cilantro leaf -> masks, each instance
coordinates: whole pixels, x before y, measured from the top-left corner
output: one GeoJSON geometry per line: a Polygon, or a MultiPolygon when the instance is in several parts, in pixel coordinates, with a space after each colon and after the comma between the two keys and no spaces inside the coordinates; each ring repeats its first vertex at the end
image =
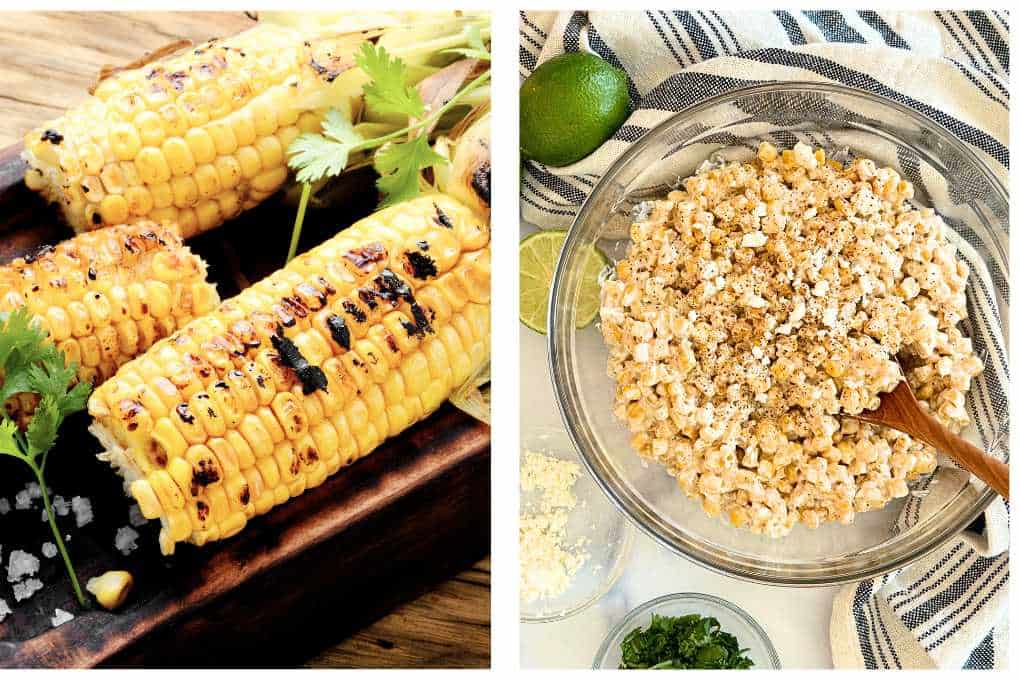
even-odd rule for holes
{"type": "Polygon", "coordinates": [[[432,150],[427,135],[422,134],[407,142],[397,143],[381,148],[375,155],[374,166],[380,176],[377,182],[377,187],[384,196],[379,208],[388,207],[415,197],[419,192],[419,174],[421,170],[438,164],[447,162],[445,158],[432,150]]]}
{"type": "Polygon", "coordinates": [[[424,114],[424,104],[418,91],[406,83],[406,67],[398,57],[393,57],[382,47],[378,47],[366,41],[356,59],[357,65],[373,80],[363,88],[366,105],[377,113],[392,113],[403,114],[413,118],[421,118],[424,114]]]}
{"type": "Polygon", "coordinates": [[[322,124],[323,134],[311,133],[304,133],[297,137],[288,148],[290,157],[289,165],[297,171],[297,180],[302,183],[313,183],[327,176],[339,175],[346,167],[351,149],[363,140],[343,114],[335,109],[329,109],[322,124]]]}
{"type": "Polygon", "coordinates": [[[468,45],[466,48],[451,48],[441,51],[444,53],[457,54],[467,58],[476,59],[486,61],[491,61],[491,54],[484,44],[479,27],[473,24],[467,26],[465,29],[468,45]]]}
{"type": "Polygon", "coordinates": [[[28,444],[28,453],[33,458],[48,451],[56,441],[58,427],[63,419],[56,399],[51,394],[46,394],[42,398],[36,408],[26,432],[26,440],[28,444]]]}
{"type": "Polygon", "coordinates": [[[28,373],[28,369],[43,358],[52,347],[46,343],[47,335],[33,320],[26,308],[22,307],[11,313],[5,314],[1,320],[3,331],[0,335],[0,375],[4,376],[3,382],[0,386],[0,404],[5,403],[12,395],[31,390],[28,373]]]}
{"type": "Polygon", "coordinates": [[[17,425],[11,420],[5,418],[0,421],[0,453],[21,457],[21,448],[16,436],[18,431],[17,425]]]}

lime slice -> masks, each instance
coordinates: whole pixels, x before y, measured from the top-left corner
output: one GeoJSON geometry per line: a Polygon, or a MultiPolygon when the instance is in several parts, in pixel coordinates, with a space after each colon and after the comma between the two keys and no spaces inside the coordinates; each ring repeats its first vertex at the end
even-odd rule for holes
{"type": "MultiPolygon", "coordinates": [[[[547,334],[547,316],[552,279],[560,252],[567,236],[567,231],[540,231],[530,235],[521,241],[519,247],[520,320],[531,329],[543,334],[547,334]]],[[[603,253],[593,246],[588,248],[588,255],[583,266],[576,312],[576,328],[583,328],[593,322],[598,315],[600,304],[600,276],[611,263],[603,253]]]]}

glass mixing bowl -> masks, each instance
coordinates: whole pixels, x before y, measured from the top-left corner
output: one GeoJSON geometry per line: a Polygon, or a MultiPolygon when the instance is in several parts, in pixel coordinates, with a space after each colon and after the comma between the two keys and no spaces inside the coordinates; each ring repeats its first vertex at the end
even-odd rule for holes
{"type": "Polygon", "coordinates": [[[632,610],[608,634],[596,654],[592,669],[619,669],[622,657],[621,644],[628,634],[637,627],[645,628],[650,624],[652,615],[677,617],[694,614],[717,619],[722,631],[734,635],[741,649],[747,649],[746,655],[754,664],[751,670],[780,670],[781,664],[777,652],[764,629],[746,611],[727,601],[707,594],[691,593],[679,593],[660,597],[643,604],[632,610]]]}
{"type": "MultiPolygon", "coordinates": [[[[628,429],[611,413],[615,386],[606,373],[607,352],[597,324],[576,330],[574,314],[583,255],[593,243],[616,261],[625,255],[633,210],[643,201],[663,196],[677,181],[694,173],[702,163],[750,159],[762,138],[784,148],[799,140],[824,148],[837,159],[858,155],[873,158],[879,166],[891,166],[915,185],[915,204],[934,208],[976,251],[994,284],[1000,317],[977,314],[963,323],[979,354],[987,354],[985,329],[993,327],[1005,338],[1007,301],[1000,291],[1007,285],[1008,194],[1002,184],[969,147],[939,125],[904,106],[869,93],[818,83],[781,83],[753,87],[721,95],[674,116],[646,134],[612,165],[580,210],[561,254],[550,294],[549,357],[552,378],[563,420],[585,464],[611,501],[651,537],[668,548],[711,569],[758,582],[788,585],[817,585],[856,581],[902,567],[941,545],[973,523],[994,499],[996,494],[981,483],[961,481],[947,493],[945,484],[931,497],[940,499],[935,510],[909,527],[898,521],[907,496],[879,510],[858,513],[852,526],[830,523],[813,530],[799,525],[783,539],[769,539],[706,516],[698,503],[685,497],[665,470],[642,460],[630,447],[628,429]]],[[[1009,409],[1006,387],[988,367],[968,395],[968,407],[991,413],[992,429],[984,428],[976,442],[1008,459],[1008,443],[1002,434],[1009,409]]],[[[972,274],[968,283],[968,304],[972,305],[976,279],[972,274]]],[[[915,497],[929,493],[923,480],[913,487],[915,497]]]]}

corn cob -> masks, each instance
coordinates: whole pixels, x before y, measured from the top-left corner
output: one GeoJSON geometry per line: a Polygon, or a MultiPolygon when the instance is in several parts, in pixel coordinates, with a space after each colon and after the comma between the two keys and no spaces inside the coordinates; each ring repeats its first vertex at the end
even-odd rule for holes
{"type": "Polygon", "coordinates": [[[177,223],[185,238],[214,227],[261,202],[276,191],[287,179],[286,149],[301,130],[319,130],[320,117],[312,107],[322,106],[322,95],[338,77],[354,66],[353,53],[366,36],[358,34],[316,38],[286,26],[261,25],[228,39],[215,40],[133,70],[122,71],[100,82],[90,100],[25,135],[26,184],[60,206],[68,223],[78,232],[144,218],[177,223]]]}
{"type": "Polygon", "coordinates": [[[330,475],[371,452],[377,445],[433,412],[489,355],[489,232],[468,209],[446,196],[430,196],[403,203],[364,219],[183,328],[124,366],[92,395],[89,404],[94,433],[107,451],[100,456],[117,468],[145,517],[161,520],[160,545],[164,554],[173,554],[177,542],[200,544],[234,535],[252,518],[323,482],[330,475]]]}
{"type": "MultiPolygon", "coordinates": [[[[185,246],[173,228],[143,222],[133,225],[125,225],[81,235],[52,247],[48,246],[27,257],[17,259],[0,268],[0,312],[26,307],[69,361],[78,364],[77,378],[96,384],[113,375],[117,368],[195,317],[209,312],[220,302],[214,286],[206,282],[206,264],[185,246]]],[[[13,420],[24,426],[35,407],[34,395],[18,394],[5,405],[13,420]]]]}

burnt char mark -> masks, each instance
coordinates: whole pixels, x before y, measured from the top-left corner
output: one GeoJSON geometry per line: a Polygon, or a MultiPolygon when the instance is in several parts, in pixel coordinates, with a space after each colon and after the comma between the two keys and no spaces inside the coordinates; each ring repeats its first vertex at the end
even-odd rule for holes
{"type": "Polygon", "coordinates": [[[193,473],[192,479],[193,483],[204,487],[219,481],[221,475],[213,462],[207,459],[200,459],[197,468],[193,473]]]}
{"type": "Polygon", "coordinates": [[[321,287],[326,297],[334,295],[337,291],[328,280],[323,277],[318,277],[317,282],[321,287]]]}
{"type": "Polygon", "coordinates": [[[434,332],[427,314],[423,308],[415,301],[411,301],[410,306],[414,320],[416,329],[416,336],[423,337],[425,333],[430,333],[434,332]]]}
{"type": "Polygon", "coordinates": [[[338,315],[331,315],[326,320],[327,325],[334,341],[345,350],[350,350],[350,331],[343,318],[338,315]]]}
{"type": "Polygon", "coordinates": [[[471,179],[471,187],[479,197],[484,201],[487,206],[491,204],[490,197],[490,191],[491,173],[490,164],[487,162],[479,166],[474,172],[471,179]]]}
{"type": "Polygon", "coordinates": [[[409,302],[413,299],[411,288],[390,269],[386,268],[378,275],[374,281],[378,297],[382,298],[395,307],[401,298],[409,302]]]}
{"type": "Polygon", "coordinates": [[[299,318],[305,318],[312,311],[304,303],[301,299],[293,296],[285,296],[281,298],[281,303],[286,311],[299,318]]]}
{"type": "Polygon", "coordinates": [[[359,308],[356,304],[349,300],[344,300],[342,305],[346,313],[352,317],[357,323],[363,323],[367,320],[367,316],[364,311],[359,308]]]}
{"type": "Polygon", "coordinates": [[[358,290],[359,298],[368,306],[370,310],[374,310],[378,305],[375,299],[377,292],[368,288],[363,288],[358,290]]]}
{"type": "Polygon", "coordinates": [[[332,83],[337,80],[341,73],[348,69],[344,68],[327,68],[318,62],[313,57],[308,61],[308,65],[317,73],[322,76],[322,80],[328,83],[332,83]]]}
{"type": "Polygon", "coordinates": [[[238,501],[243,505],[247,505],[250,501],[250,489],[246,483],[242,488],[239,494],[238,501]]]}
{"type": "Polygon", "coordinates": [[[359,271],[368,272],[373,265],[385,259],[387,255],[385,247],[382,243],[377,242],[370,243],[360,248],[356,248],[344,254],[343,257],[353,264],[359,271]]]}
{"type": "Polygon", "coordinates": [[[444,227],[453,230],[454,226],[450,219],[442,209],[438,205],[433,203],[436,213],[435,222],[444,227]]]}
{"type": "Polygon", "coordinates": [[[408,268],[407,266],[408,273],[418,279],[425,280],[431,277],[437,276],[438,272],[435,262],[432,258],[422,252],[414,251],[409,251],[406,253],[408,268]]]}
{"type": "Polygon", "coordinates": [[[172,73],[166,74],[165,78],[171,85],[175,91],[180,92],[184,90],[188,74],[183,71],[177,71],[172,73]]]}
{"type": "Polygon", "coordinates": [[[195,417],[190,411],[190,409],[187,403],[181,403],[176,406],[175,411],[182,421],[190,425],[195,422],[195,417]]]}
{"type": "Polygon", "coordinates": [[[53,129],[46,129],[41,136],[41,141],[48,142],[55,145],[60,145],[65,137],[53,129]]]}
{"type": "Polygon", "coordinates": [[[87,274],[89,280],[94,281],[97,279],[97,273],[95,269],[91,266],[89,266],[87,274]]]}
{"type": "Polygon", "coordinates": [[[386,333],[385,339],[390,350],[393,354],[399,353],[399,347],[397,344],[395,336],[391,333],[386,333]]]}
{"type": "Polygon", "coordinates": [[[103,223],[103,219],[99,212],[97,211],[92,214],[91,220],[94,225],[100,225],[103,223]]]}
{"type": "Polygon", "coordinates": [[[209,506],[205,502],[201,501],[196,501],[196,513],[200,521],[205,521],[209,514],[209,506]]]}
{"type": "Polygon", "coordinates": [[[27,264],[32,264],[38,259],[47,255],[54,251],[54,246],[50,245],[42,245],[34,251],[24,256],[24,262],[27,264]]]}
{"type": "Polygon", "coordinates": [[[420,240],[415,243],[423,252],[427,252],[430,248],[428,242],[424,240],[420,240]]]}
{"type": "Polygon", "coordinates": [[[271,342],[278,353],[283,364],[294,370],[302,385],[304,394],[310,394],[316,390],[327,391],[328,382],[324,373],[319,367],[313,366],[305,359],[296,345],[284,335],[284,330],[282,326],[277,326],[276,333],[271,338],[271,342]]]}

